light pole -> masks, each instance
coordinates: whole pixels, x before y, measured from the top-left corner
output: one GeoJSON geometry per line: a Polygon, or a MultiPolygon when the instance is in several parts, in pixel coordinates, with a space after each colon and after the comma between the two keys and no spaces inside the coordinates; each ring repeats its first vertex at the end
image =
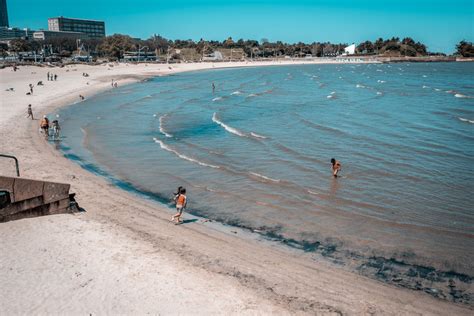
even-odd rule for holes
{"type": "Polygon", "coordinates": [[[144,46],[140,48],[140,45],[138,45],[138,49],[139,47],[138,52],[138,57],[137,61],[140,62],[140,54],[141,50],[146,48],[147,50],[148,48],[148,46],[144,46]]]}

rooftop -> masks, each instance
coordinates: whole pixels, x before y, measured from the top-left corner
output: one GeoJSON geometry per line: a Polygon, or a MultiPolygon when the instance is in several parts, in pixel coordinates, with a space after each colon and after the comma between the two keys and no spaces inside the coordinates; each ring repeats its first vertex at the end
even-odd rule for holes
{"type": "Polygon", "coordinates": [[[75,20],[86,21],[101,22],[105,23],[104,21],[89,19],[72,18],[68,17],[61,16],[57,17],[53,17],[47,19],[49,20],[50,19],[61,19],[59,18],[66,19],[75,20]]]}

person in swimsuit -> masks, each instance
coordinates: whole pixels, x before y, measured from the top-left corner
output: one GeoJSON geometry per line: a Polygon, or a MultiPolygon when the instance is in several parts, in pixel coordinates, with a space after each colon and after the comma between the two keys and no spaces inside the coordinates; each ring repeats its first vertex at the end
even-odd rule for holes
{"type": "Polygon", "coordinates": [[[333,173],[333,176],[336,177],[338,176],[338,173],[341,169],[341,163],[334,158],[332,158],[331,161],[331,169],[333,173]]]}
{"type": "Polygon", "coordinates": [[[181,217],[183,211],[187,204],[186,190],[185,188],[181,188],[179,192],[180,193],[176,195],[175,199],[177,212],[176,214],[172,216],[171,220],[173,223],[176,218],[177,220],[176,224],[182,223],[181,217]]]}
{"type": "Polygon", "coordinates": [[[49,136],[49,121],[46,115],[44,115],[43,118],[40,123],[40,126],[46,138],[49,136]]]}

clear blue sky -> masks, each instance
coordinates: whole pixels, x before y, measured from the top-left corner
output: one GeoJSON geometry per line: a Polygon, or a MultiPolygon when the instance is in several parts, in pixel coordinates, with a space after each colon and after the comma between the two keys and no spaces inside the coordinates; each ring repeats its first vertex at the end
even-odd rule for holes
{"type": "Polygon", "coordinates": [[[230,36],[236,39],[258,39],[267,38],[271,41],[280,40],[291,43],[301,41],[305,42],[322,41],[358,43],[367,39],[374,40],[379,37],[411,37],[426,44],[430,51],[453,52],[455,44],[464,39],[474,42],[474,0],[400,0],[392,1],[378,0],[374,1],[364,0],[253,0],[212,0],[202,1],[180,0],[31,0],[7,0],[10,22],[11,26],[47,29],[47,18],[57,16],[98,19],[105,21],[107,34],[122,33],[136,37],[147,38],[155,33],[170,39],[193,39],[222,40],[230,36]]]}

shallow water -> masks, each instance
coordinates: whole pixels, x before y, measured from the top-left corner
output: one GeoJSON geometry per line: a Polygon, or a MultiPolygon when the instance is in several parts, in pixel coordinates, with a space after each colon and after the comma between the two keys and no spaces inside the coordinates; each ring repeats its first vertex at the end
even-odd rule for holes
{"type": "Polygon", "coordinates": [[[247,227],[309,250],[328,249],[365,257],[380,256],[473,275],[474,223],[474,63],[410,64],[375,65],[315,65],[214,70],[154,78],[148,81],[119,88],[60,110],[64,138],[62,143],[66,154],[98,168],[138,189],[164,199],[170,197],[177,186],[184,185],[188,191],[188,211],[227,223],[247,227]],[[333,157],[342,162],[341,178],[332,179],[329,160],[333,157]],[[210,88],[213,81],[217,86],[214,94],[210,88]]]}

